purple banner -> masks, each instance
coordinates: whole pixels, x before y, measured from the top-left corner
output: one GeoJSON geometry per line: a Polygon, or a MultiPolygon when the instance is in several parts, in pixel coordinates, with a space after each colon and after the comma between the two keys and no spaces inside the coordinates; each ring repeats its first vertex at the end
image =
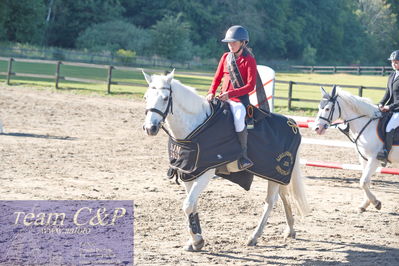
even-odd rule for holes
{"type": "Polygon", "coordinates": [[[53,200],[47,201],[0,201],[0,265],[38,265],[42,264],[49,265],[133,265],[133,201],[121,201],[93,200],[79,201],[63,200],[57,201],[53,200]]]}

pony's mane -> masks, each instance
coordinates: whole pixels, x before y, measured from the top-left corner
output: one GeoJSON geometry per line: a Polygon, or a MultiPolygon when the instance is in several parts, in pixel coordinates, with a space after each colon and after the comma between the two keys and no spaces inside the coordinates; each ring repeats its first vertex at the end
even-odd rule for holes
{"type": "Polygon", "coordinates": [[[173,88],[173,92],[174,96],[178,102],[184,103],[184,106],[188,107],[187,110],[188,111],[192,113],[200,112],[203,108],[203,104],[207,102],[204,98],[198,94],[195,88],[188,86],[183,84],[178,80],[173,79],[171,83],[171,84],[173,88]]]}
{"type": "Polygon", "coordinates": [[[363,98],[352,94],[339,88],[337,88],[337,93],[349,106],[353,111],[359,114],[363,114],[371,118],[376,116],[376,113],[378,110],[377,106],[373,104],[371,100],[367,98],[363,98]]]}

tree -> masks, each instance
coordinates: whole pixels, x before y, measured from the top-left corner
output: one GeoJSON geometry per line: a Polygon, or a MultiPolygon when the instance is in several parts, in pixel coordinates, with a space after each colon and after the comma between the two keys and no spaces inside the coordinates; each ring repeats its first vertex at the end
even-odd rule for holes
{"type": "MultiPolygon", "coordinates": [[[[399,0],[386,0],[386,1],[389,6],[389,8],[392,14],[395,16],[396,20],[396,30],[399,29],[399,0]]],[[[394,45],[395,47],[399,47],[399,34],[396,34],[395,37],[395,43],[394,45]]]]}
{"type": "Polygon", "coordinates": [[[393,49],[394,51],[394,45],[398,39],[397,40],[398,30],[396,27],[397,23],[395,15],[391,12],[390,7],[385,0],[357,0],[358,6],[356,13],[364,27],[364,32],[370,37],[370,41],[368,43],[367,51],[370,61],[379,62],[383,62],[382,58],[386,58],[393,49]]]}
{"type": "Polygon", "coordinates": [[[85,48],[97,51],[107,50],[115,52],[117,50],[122,49],[135,51],[137,54],[141,55],[145,54],[148,49],[148,44],[150,41],[150,34],[147,30],[141,29],[130,23],[122,21],[112,21],[98,24],[88,27],[78,38],[76,44],[77,48],[85,48]]]}
{"type": "Polygon", "coordinates": [[[92,25],[108,21],[118,20],[122,18],[123,7],[121,5],[119,0],[109,0],[105,1],[99,0],[82,0],[78,1],[72,0],[54,0],[51,15],[48,24],[47,44],[53,46],[57,46],[69,48],[73,48],[75,46],[75,42],[78,36],[87,28],[92,25]]]}
{"type": "Polygon", "coordinates": [[[311,62],[329,64],[348,63],[381,63],[390,51],[398,49],[399,37],[397,30],[399,26],[399,0],[239,0],[235,1],[223,0],[160,0],[154,1],[138,0],[0,0],[0,40],[5,40],[62,47],[66,48],[83,47],[90,47],[94,49],[126,49],[136,51],[138,55],[147,54],[156,54],[170,59],[185,60],[195,57],[218,59],[223,51],[227,51],[227,46],[220,42],[229,26],[240,24],[248,29],[250,36],[250,44],[258,61],[274,59],[281,60],[302,60],[307,57],[311,62]]]}
{"type": "Polygon", "coordinates": [[[161,20],[156,23],[151,29],[152,37],[152,42],[153,52],[158,55],[170,59],[185,60],[190,58],[193,56],[191,54],[192,44],[189,38],[190,31],[189,24],[185,22],[180,22],[181,14],[175,16],[166,16],[161,20]]]}
{"type": "Polygon", "coordinates": [[[5,40],[7,39],[5,27],[5,21],[7,20],[8,14],[8,6],[7,6],[5,1],[0,1],[0,42],[1,40],[5,40]]]}
{"type": "Polygon", "coordinates": [[[43,32],[43,27],[45,19],[45,6],[42,0],[21,0],[17,1],[7,0],[3,0],[0,4],[0,37],[9,41],[18,42],[40,44],[43,32]]]}
{"type": "Polygon", "coordinates": [[[244,18],[240,19],[247,25],[250,32],[250,45],[254,48],[256,56],[267,60],[279,58],[286,58],[289,47],[286,45],[288,44],[287,39],[291,38],[291,36],[299,33],[292,31],[287,31],[287,26],[289,22],[289,16],[290,14],[289,9],[291,4],[291,0],[267,0],[266,2],[261,0],[257,0],[252,3],[251,2],[252,12],[257,15],[252,16],[248,13],[244,18]]]}
{"type": "Polygon", "coordinates": [[[175,0],[169,2],[169,9],[175,14],[181,14],[181,20],[188,23],[190,26],[190,39],[195,45],[196,56],[208,58],[217,57],[224,51],[223,46],[220,41],[222,39],[227,26],[223,20],[229,16],[228,2],[227,4],[225,0],[204,0],[200,1],[194,0],[175,0]]]}
{"type": "Polygon", "coordinates": [[[173,2],[173,0],[158,0],[154,1],[142,0],[120,0],[122,7],[123,5],[124,10],[122,14],[125,19],[129,22],[141,28],[150,28],[166,15],[173,15],[173,13],[170,9],[170,2],[173,2]]]}

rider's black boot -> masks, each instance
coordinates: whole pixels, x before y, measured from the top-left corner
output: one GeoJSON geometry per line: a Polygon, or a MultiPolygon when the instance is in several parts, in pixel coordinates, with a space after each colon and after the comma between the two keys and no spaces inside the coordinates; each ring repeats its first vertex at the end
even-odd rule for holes
{"type": "Polygon", "coordinates": [[[237,132],[238,137],[242,150],[242,156],[239,158],[238,162],[238,166],[239,170],[244,170],[252,166],[253,166],[253,162],[248,158],[247,153],[247,143],[248,133],[246,127],[243,131],[239,132],[237,132]]]}
{"type": "Polygon", "coordinates": [[[384,145],[383,150],[378,153],[377,155],[377,159],[380,160],[386,165],[387,162],[389,162],[388,157],[393,144],[393,141],[395,130],[391,130],[391,131],[386,133],[386,136],[384,145]]]}

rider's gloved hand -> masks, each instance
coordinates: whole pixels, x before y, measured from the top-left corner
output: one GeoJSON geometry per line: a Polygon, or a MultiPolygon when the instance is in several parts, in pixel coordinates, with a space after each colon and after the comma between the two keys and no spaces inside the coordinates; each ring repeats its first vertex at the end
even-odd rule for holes
{"type": "Polygon", "coordinates": [[[380,106],[379,108],[381,112],[388,112],[390,110],[389,106],[385,106],[387,105],[383,106],[380,106]]]}
{"type": "Polygon", "coordinates": [[[214,99],[215,95],[211,93],[209,93],[206,97],[207,101],[210,102],[214,99]]]}

